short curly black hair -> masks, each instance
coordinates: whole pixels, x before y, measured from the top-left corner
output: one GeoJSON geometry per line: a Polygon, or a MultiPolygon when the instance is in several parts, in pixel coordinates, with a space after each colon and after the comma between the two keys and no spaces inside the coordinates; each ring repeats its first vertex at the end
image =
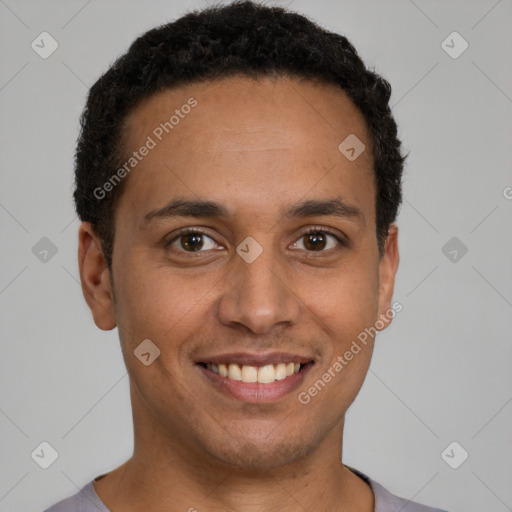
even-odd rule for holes
{"type": "Polygon", "coordinates": [[[115,229],[114,216],[116,205],[128,178],[124,178],[109,194],[99,197],[94,191],[103,186],[122,164],[121,134],[124,122],[129,112],[142,100],[164,89],[197,82],[240,75],[256,78],[266,76],[286,76],[334,84],[343,89],[365,118],[370,135],[376,187],[376,234],[380,257],[382,255],[390,224],[394,222],[402,199],[401,180],[405,157],[401,153],[396,124],[389,106],[391,87],[385,79],[366,67],[353,46],[344,36],[326,30],[304,16],[280,7],[263,5],[252,1],[236,1],[226,5],[216,5],[200,10],[191,11],[175,21],[152,29],[136,39],[125,54],[118,58],[91,88],[80,120],[81,126],[75,157],[75,206],[79,219],[90,223],[100,239],[107,264],[111,270],[115,229]]]}

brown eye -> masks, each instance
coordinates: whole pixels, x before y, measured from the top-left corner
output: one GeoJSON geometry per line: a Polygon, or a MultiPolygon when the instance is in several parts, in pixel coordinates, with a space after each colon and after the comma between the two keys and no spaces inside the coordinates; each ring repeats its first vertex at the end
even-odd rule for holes
{"type": "Polygon", "coordinates": [[[322,233],[312,233],[310,234],[304,235],[305,243],[304,242],[305,247],[309,250],[321,250],[325,248],[326,244],[326,235],[322,233]]]}
{"type": "Polygon", "coordinates": [[[189,229],[182,232],[167,242],[165,243],[165,247],[172,247],[174,251],[183,252],[201,252],[201,248],[206,250],[215,248],[216,245],[212,238],[202,231],[195,229],[189,229]],[[210,246],[208,246],[208,241],[204,241],[206,239],[210,240],[210,246]]]}
{"type": "Polygon", "coordinates": [[[299,245],[303,245],[304,250],[308,252],[328,253],[336,249],[337,246],[345,246],[346,244],[342,238],[324,228],[321,229],[317,228],[312,228],[301,236],[298,241],[294,244],[294,248],[303,249],[299,245]],[[298,243],[302,241],[302,244],[298,243]]]}
{"type": "Polygon", "coordinates": [[[184,234],[180,236],[181,247],[187,250],[195,251],[201,249],[205,242],[202,239],[203,235],[195,233],[187,233],[189,234],[184,234]]]}

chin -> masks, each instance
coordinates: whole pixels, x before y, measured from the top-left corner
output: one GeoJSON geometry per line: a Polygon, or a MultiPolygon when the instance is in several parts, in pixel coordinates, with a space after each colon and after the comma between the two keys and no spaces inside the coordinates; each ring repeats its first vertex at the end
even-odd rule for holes
{"type": "Polygon", "coordinates": [[[246,434],[244,438],[230,437],[223,442],[211,443],[211,438],[204,448],[212,457],[229,466],[256,470],[278,468],[298,461],[314,449],[306,439],[294,439],[285,436],[273,437],[267,432],[264,437],[255,435],[251,436],[246,434]]]}

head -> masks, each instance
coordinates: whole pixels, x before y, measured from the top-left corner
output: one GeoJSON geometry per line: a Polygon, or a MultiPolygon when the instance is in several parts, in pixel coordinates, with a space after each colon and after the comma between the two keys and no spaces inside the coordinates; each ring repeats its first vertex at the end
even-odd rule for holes
{"type": "Polygon", "coordinates": [[[344,414],[361,387],[369,365],[374,342],[372,334],[337,374],[333,368],[362,332],[380,321],[380,330],[389,324],[394,280],[398,264],[396,217],[401,200],[401,177],[404,161],[389,104],[391,88],[384,79],[366,68],[347,38],[324,30],[304,17],[281,8],[239,2],[195,12],[141,35],[92,87],[81,121],[82,128],[77,147],[75,205],[81,221],[79,258],[82,287],[97,326],[106,330],[118,327],[123,353],[130,375],[136,434],[151,431],[222,463],[252,467],[267,467],[285,463],[310,453],[343,423],[344,414]],[[227,396],[204,376],[210,366],[224,353],[276,354],[279,350],[308,362],[299,389],[282,398],[261,402],[227,396]],[[328,371],[333,379],[307,403],[296,398],[328,371]],[[145,365],[136,355],[137,347],[149,338],[151,364],[145,365]],[[183,233],[191,227],[202,233],[183,233]]]}

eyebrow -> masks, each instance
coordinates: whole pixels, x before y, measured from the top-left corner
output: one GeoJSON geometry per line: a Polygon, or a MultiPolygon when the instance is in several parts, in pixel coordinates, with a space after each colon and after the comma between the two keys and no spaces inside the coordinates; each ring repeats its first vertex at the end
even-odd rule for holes
{"type": "MultiPolygon", "coordinates": [[[[144,215],[143,226],[155,220],[177,217],[212,218],[228,218],[232,216],[227,208],[223,205],[214,201],[204,200],[193,200],[180,198],[176,198],[163,207],[149,212],[144,215]]],[[[357,206],[349,204],[338,197],[324,200],[308,200],[292,204],[285,210],[281,209],[280,213],[284,217],[289,219],[296,218],[302,218],[316,216],[334,216],[356,221],[363,224],[365,223],[365,218],[363,213],[357,206]]]]}

